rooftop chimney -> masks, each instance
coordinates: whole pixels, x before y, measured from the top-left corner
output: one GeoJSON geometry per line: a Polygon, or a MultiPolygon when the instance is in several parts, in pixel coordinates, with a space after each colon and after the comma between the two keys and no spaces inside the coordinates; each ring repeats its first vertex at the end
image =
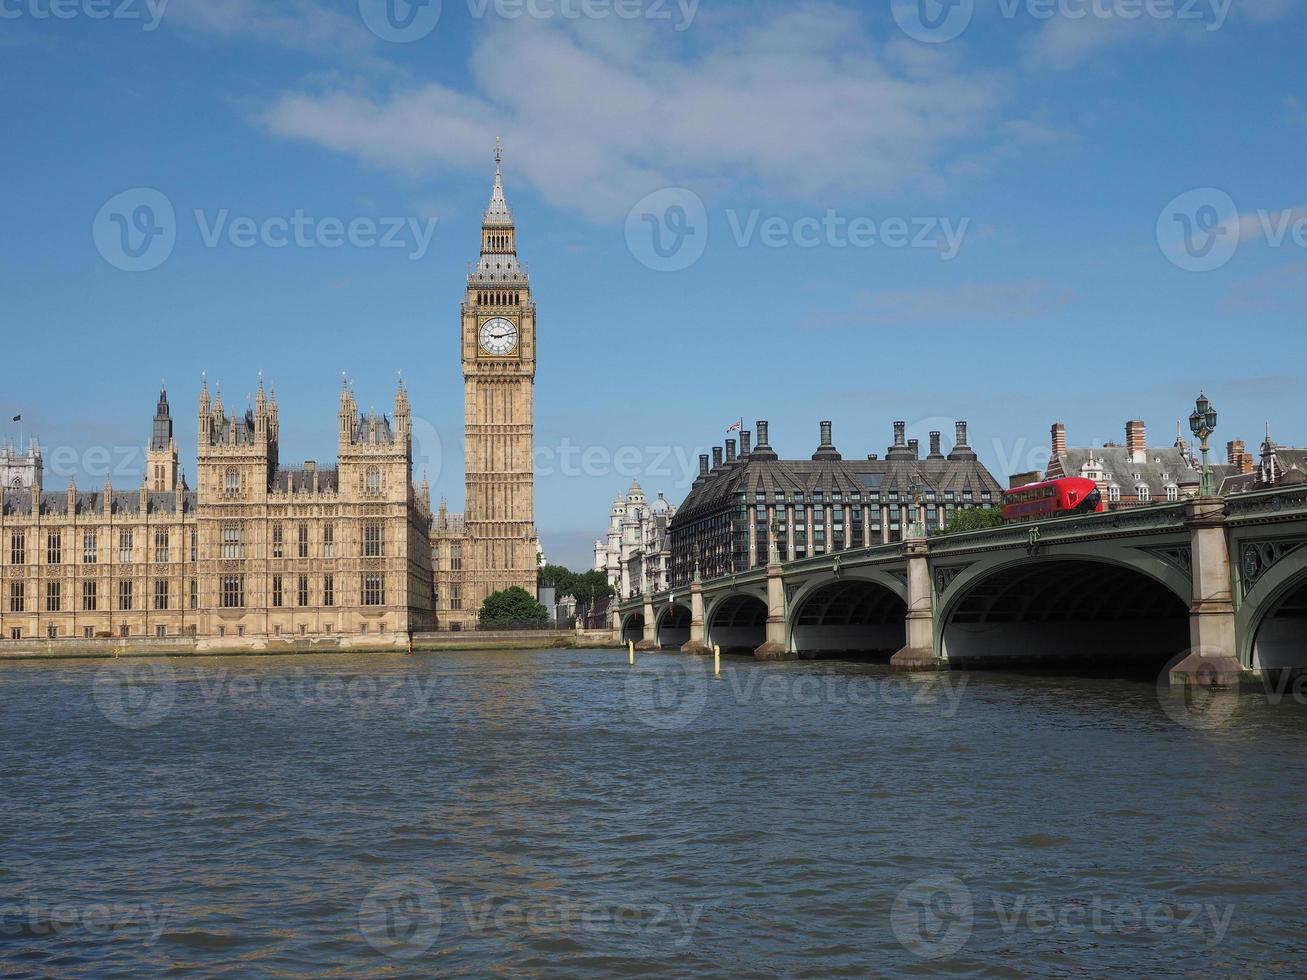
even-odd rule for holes
{"type": "Polygon", "coordinates": [[[1126,446],[1132,463],[1139,464],[1147,462],[1146,430],[1144,421],[1139,420],[1132,420],[1126,423],[1126,446]]]}
{"type": "Polygon", "coordinates": [[[820,445],[812,457],[813,460],[839,460],[843,458],[832,443],[832,421],[821,421],[820,426],[820,445]]]}
{"type": "Polygon", "coordinates": [[[727,439],[725,443],[726,451],[726,464],[733,464],[736,459],[736,443],[735,439],[727,439]]]}
{"type": "Polygon", "coordinates": [[[751,450],[751,434],[749,430],[742,430],[740,434],[740,455],[741,459],[747,458],[750,454],[751,450]]]}
{"type": "Polygon", "coordinates": [[[936,430],[929,433],[930,445],[929,459],[944,459],[941,447],[941,432],[936,430]]]}
{"type": "Polygon", "coordinates": [[[955,444],[947,459],[952,460],[973,460],[977,458],[975,453],[968,444],[968,422],[959,420],[955,424],[955,444]]]}
{"type": "Polygon", "coordinates": [[[1057,422],[1052,425],[1051,430],[1051,448],[1052,456],[1056,458],[1065,455],[1067,451],[1066,436],[1066,429],[1065,424],[1061,422],[1057,422]]]}
{"type": "Polygon", "coordinates": [[[911,452],[907,445],[906,438],[906,422],[902,421],[893,422],[894,436],[893,444],[889,448],[885,458],[890,459],[904,459],[911,458],[911,452]]]}
{"type": "Polygon", "coordinates": [[[708,477],[709,473],[709,457],[706,453],[699,455],[699,478],[704,479],[708,477]]]}
{"type": "Polygon", "coordinates": [[[908,447],[913,459],[919,459],[919,440],[914,438],[909,440],[908,441],[908,447]]]}
{"type": "Polygon", "coordinates": [[[713,447],[712,451],[713,459],[713,469],[715,470],[720,468],[723,464],[723,447],[713,447]]]}
{"type": "Polygon", "coordinates": [[[775,460],[779,457],[769,444],[768,437],[768,421],[761,420],[756,422],[757,438],[757,443],[751,453],[751,458],[757,460],[775,460]]]}

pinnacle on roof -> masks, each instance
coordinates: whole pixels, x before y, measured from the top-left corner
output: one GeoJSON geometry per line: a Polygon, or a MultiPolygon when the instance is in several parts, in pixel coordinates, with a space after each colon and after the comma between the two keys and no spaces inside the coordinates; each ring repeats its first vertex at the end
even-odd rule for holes
{"type": "Polygon", "coordinates": [[[499,226],[510,227],[514,224],[512,214],[506,202],[502,182],[502,144],[497,137],[495,154],[496,166],[494,182],[490,202],[483,219],[483,226],[499,226]]]}

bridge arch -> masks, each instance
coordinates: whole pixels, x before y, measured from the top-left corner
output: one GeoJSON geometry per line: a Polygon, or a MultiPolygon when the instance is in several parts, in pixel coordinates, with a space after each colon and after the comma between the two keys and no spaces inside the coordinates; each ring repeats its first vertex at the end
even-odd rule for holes
{"type": "Polygon", "coordinates": [[[644,638],[644,632],[645,620],[642,612],[637,612],[626,615],[622,622],[621,639],[622,644],[630,642],[641,643],[644,638]]]}
{"type": "Polygon", "coordinates": [[[690,640],[692,613],[688,606],[677,604],[669,604],[656,614],[655,643],[661,649],[678,649],[690,640]]]}
{"type": "Polygon", "coordinates": [[[954,583],[937,620],[940,651],[953,667],[1042,666],[1070,666],[1115,672],[1154,673],[1189,647],[1189,584],[1184,575],[1159,560],[1140,558],[1127,561],[1113,556],[1052,554],[971,570],[954,583]]]}
{"type": "Polygon", "coordinates": [[[1300,563],[1282,560],[1268,571],[1249,593],[1241,610],[1242,634],[1247,637],[1242,661],[1254,669],[1275,672],[1287,670],[1298,672],[1307,670],[1307,568],[1300,563]]]}
{"type": "Polygon", "coordinates": [[[815,583],[796,595],[791,603],[790,627],[791,649],[801,657],[814,658],[822,656],[851,657],[887,660],[906,643],[905,619],[907,611],[904,584],[888,576],[834,578],[815,583]]]}
{"type": "Polygon", "coordinates": [[[752,653],[766,642],[766,622],[768,615],[767,603],[757,596],[747,593],[732,593],[717,600],[706,615],[705,632],[705,642],[708,646],[719,645],[723,652],[752,653]]]}

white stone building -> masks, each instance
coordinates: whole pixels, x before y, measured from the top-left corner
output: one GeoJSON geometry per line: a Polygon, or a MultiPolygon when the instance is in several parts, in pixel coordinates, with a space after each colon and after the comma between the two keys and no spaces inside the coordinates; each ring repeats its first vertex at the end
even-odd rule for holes
{"type": "Polygon", "coordinates": [[[670,587],[671,554],[668,528],[675,509],[660,492],[655,501],[649,504],[639,482],[634,480],[627,493],[616,498],[610,510],[610,521],[606,536],[595,541],[595,570],[605,572],[609,583],[621,598],[642,593],[646,587],[657,593],[670,587]]]}
{"type": "Polygon", "coordinates": [[[6,439],[0,449],[0,490],[29,490],[33,487],[42,483],[43,462],[37,439],[33,438],[28,441],[25,449],[17,448],[6,439]]]}

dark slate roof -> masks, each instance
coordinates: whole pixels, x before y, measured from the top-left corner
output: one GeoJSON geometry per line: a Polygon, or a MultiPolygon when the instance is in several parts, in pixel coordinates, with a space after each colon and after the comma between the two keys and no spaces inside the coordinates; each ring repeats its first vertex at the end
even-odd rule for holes
{"type": "MultiPolygon", "coordinates": [[[[314,483],[314,471],[301,467],[279,468],[274,476],[271,489],[275,492],[288,492],[301,493],[312,492],[314,483]]],[[[339,470],[335,468],[320,468],[316,469],[318,488],[320,492],[336,492],[339,488],[339,470]]]]}
{"type": "Polygon", "coordinates": [[[1173,482],[1177,487],[1199,486],[1200,476],[1183,450],[1173,447],[1146,449],[1146,461],[1140,463],[1132,462],[1128,448],[1119,446],[1071,448],[1058,456],[1063,476],[1079,476],[1084,466],[1091,458],[1102,461],[1104,480],[1109,486],[1115,483],[1125,494],[1130,494],[1141,482],[1148,486],[1153,496],[1164,496],[1167,485],[1173,482]]]}
{"type": "Polygon", "coordinates": [[[940,494],[973,492],[978,503],[980,493],[990,492],[996,501],[1002,487],[972,454],[961,454],[971,458],[914,458],[910,452],[889,459],[863,460],[786,460],[746,457],[714,469],[704,481],[697,480],[673,520],[674,524],[726,506],[734,506],[737,494],[746,493],[746,503],[753,503],[760,491],[770,500],[783,493],[789,500],[796,491],[802,491],[810,501],[818,489],[828,498],[838,490],[847,502],[854,490],[865,495],[873,490],[885,494],[896,492],[906,500],[915,481],[923,493],[933,491],[940,494]]]}
{"type": "Polygon", "coordinates": [[[354,445],[393,445],[395,441],[390,418],[384,414],[370,415],[361,413],[355,426],[352,440],[354,445]]]}
{"type": "Polygon", "coordinates": [[[218,445],[253,445],[255,441],[255,421],[253,411],[246,411],[244,418],[226,417],[222,418],[219,425],[215,426],[215,439],[218,445]]]}
{"type": "MultiPolygon", "coordinates": [[[[6,516],[31,516],[32,494],[30,490],[7,490],[3,496],[3,511],[6,516]]],[[[74,498],[74,506],[77,514],[94,515],[103,513],[105,494],[101,491],[77,491],[74,498]]],[[[111,500],[112,514],[140,514],[140,491],[113,491],[111,500]]],[[[42,515],[68,515],[68,493],[64,492],[42,492],[40,505],[42,515]]],[[[151,492],[146,494],[146,505],[149,513],[173,513],[176,509],[176,493],[151,492]]],[[[191,491],[183,491],[183,507],[189,513],[196,511],[198,495],[191,491]]]]}

